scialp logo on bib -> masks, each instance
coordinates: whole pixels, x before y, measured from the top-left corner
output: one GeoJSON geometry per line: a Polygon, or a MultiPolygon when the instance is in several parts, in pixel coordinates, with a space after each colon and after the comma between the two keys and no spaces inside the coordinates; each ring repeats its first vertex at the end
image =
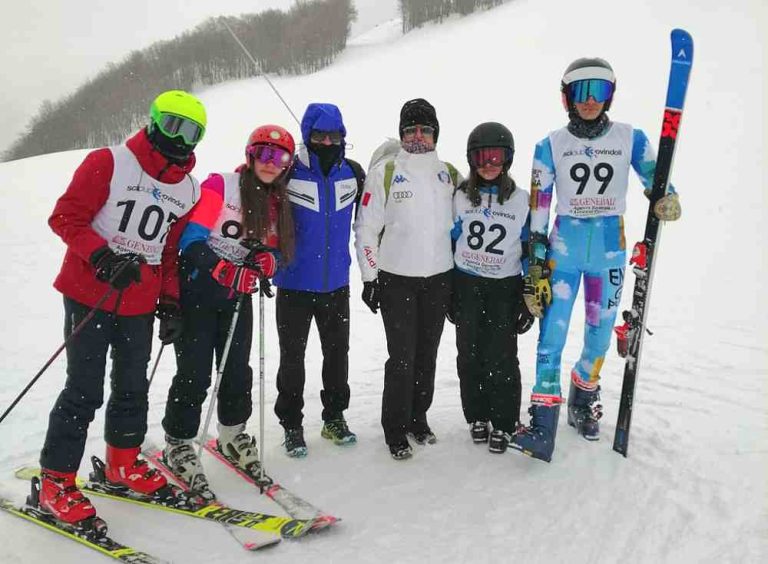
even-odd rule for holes
{"type": "Polygon", "coordinates": [[[443,170],[438,174],[438,178],[442,183],[451,184],[451,178],[449,173],[443,170]]]}

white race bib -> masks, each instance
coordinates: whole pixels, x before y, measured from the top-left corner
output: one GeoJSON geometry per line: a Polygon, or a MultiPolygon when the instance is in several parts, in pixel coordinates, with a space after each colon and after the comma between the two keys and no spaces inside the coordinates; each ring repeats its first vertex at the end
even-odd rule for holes
{"type": "Polygon", "coordinates": [[[483,195],[480,206],[474,208],[464,192],[458,190],[454,196],[455,215],[462,220],[462,232],[456,243],[454,262],[459,269],[478,276],[497,279],[518,275],[522,272],[521,258],[522,252],[520,236],[527,217],[529,206],[529,194],[518,187],[509,199],[499,206],[497,197],[493,195],[489,206],[487,194],[483,195]]]}
{"type": "Polygon", "coordinates": [[[143,170],[132,152],[125,146],[110,147],[113,156],[114,166],[108,199],[92,222],[93,229],[107,241],[110,248],[118,254],[134,253],[143,256],[149,265],[160,265],[167,235],[173,223],[188,213],[200,196],[200,187],[196,179],[189,175],[176,184],[167,184],[153,178],[143,170]]]}
{"type": "Polygon", "coordinates": [[[557,198],[556,214],[584,218],[624,214],[626,207],[626,195],[632,154],[633,132],[631,125],[614,122],[606,134],[598,138],[590,140],[576,137],[565,128],[556,131],[549,135],[555,167],[555,186],[557,198]]]}

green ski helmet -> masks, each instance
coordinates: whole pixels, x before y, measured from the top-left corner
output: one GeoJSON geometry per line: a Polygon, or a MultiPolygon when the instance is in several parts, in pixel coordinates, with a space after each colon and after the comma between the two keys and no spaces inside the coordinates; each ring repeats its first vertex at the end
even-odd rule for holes
{"type": "Polygon", "coordinates": [[[150,123],[148,129],[148,136],[154,147],[171,161],[185,161],[191,154],[204,135],[207,124],[207,118],[205,109],[201,101],[196,97],[186,92],[179,90],[171,90],[162,93],[155,98],[150,107],[150,123]]]}

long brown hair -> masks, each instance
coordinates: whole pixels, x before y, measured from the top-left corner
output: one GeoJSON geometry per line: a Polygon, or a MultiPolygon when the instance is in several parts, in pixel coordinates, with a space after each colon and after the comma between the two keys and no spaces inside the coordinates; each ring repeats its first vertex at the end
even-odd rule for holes
{"type": "Polygon", "coordinates": [[[499,204],[502,204],[509,199],[517,187],[514,179],[510,176],[506,167],[494,181],[487,181],[479,176],[476,168],[470,166],[470,171],[469,178],[460,185],[459,189],[465,192],[472,205],[477,208],[481,203],[480,187],[484,185],[489,185],[496,184],[499,190],[497,199],[499,204]]]}
{"type": "Polygon", "coordinates": [[[278,245],[282,260],[286,263],[290,262],[294,256],[295,246],[295,237],[294,224],[291,207],[288,197],[287,186],[290,169],[285,171],[271,183],[267,184],[261,181],[256,174],[249,157],[247,165],[242,168],[240,176],[240,193],[242,209],[242,221],[245,239],[256,239],[266,244],[268,236],[270,222],[269,213],[269,198],[274,197],[278,203],[278,217],[277,232],[279,241],[278,245]]]}

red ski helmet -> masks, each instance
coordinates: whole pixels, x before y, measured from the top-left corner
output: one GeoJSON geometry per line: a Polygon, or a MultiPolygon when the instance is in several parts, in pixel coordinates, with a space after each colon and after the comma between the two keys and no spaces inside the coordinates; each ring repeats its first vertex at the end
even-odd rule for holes
{"type": "Polygon", "coordinates": [[[269,145],[279,147],[289,152],[292,158],[295,154],[295,142],[291,134],[285,128],[275,125],[263,125],[253,130],[248,139],[246,147],[246,159],[249,158],[247,149],[254,145],[269,145]]]}

